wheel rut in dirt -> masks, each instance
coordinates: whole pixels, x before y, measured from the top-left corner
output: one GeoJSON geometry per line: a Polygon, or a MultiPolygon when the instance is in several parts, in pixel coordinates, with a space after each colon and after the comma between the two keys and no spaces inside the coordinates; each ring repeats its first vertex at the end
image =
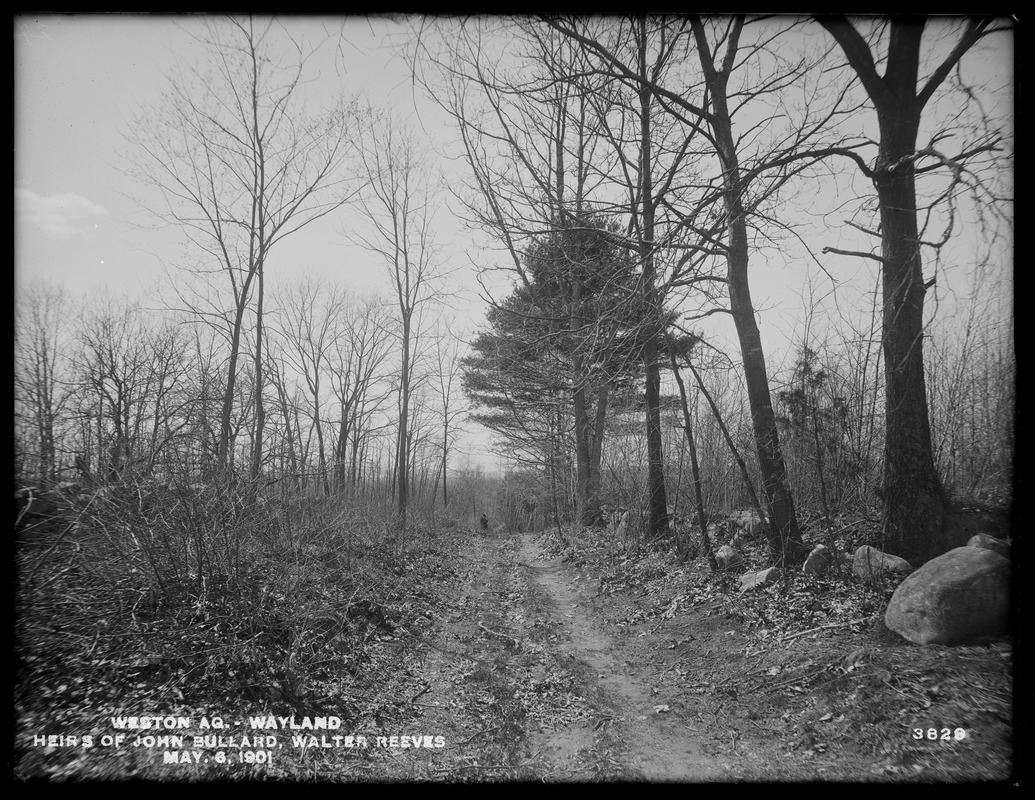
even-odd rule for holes
{"type": "Polygon", "coordinates": [[[455,586],[455,599],[437,623],[435,637],[426,643],[419,675],[426,690],[411,702],[424,730],[443,735],[450,745],[436,752],[423,754],[393,777],[422,780],[523,781],[721,781],[720,767],[701,749],[692,709],[666,702],[664,691],[651,686],[647,677],[646,649],[633,638],[624,643],[592,605],[592,590],[574,581],[569,568],[557,559],[545,560],[532,534],[508,537],[474,536],[461,554],[463,579],[455,586]]]}
{"type": "Polygon", "coordinates": [[[541,595],[538,607],[549,614],[549,621],[557,630],[555,656],[578,663],[597,722],[581,721],[574,727],[544,731],[539,735],[545,753],[570,750],[573,742],[592,748],[588,760],[597,777],[615,777],[653,781],[705,781],[720,778],[719,771],[698,745],[689,720],[663,703],[640,676],[645,671],[592,608],[590,591],[575,582],[559,559],[541,560],[539,550],[530,534],[521,537],[517,563],[525,564],[530,593],[541,595]],[[606,757],[606,764],[593,764],[593,755],[606,757]]]}

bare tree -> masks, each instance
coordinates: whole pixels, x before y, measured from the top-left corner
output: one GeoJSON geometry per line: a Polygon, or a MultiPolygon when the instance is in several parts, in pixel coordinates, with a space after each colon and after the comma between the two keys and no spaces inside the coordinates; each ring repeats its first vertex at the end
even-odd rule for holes
{"type": "Polygon", "coordinates": [[[20,463],[17,470],[20,479],[47,485],[57,481],[60,464],[58,442],[63,409],[73,396],[69,388],[63,381],[63,333],[66,305],[62,292],[59,288],[43,284],[35,284],[20,291],[16,308],[15,339],[15,402],[16,419],[27,428],[26,434],[20,437],[20,463]],[[24,446],[31,440],[33,453],[24,446]]]}
{"type": "Polygon", "coordinates": [[[700,68],[699,76],[687,73],[683,77],[690,87],[673,88],[660,73],[645,73],[639,61],[623,52],[618,41],[598,35],[580,21],[543,17],[543,21],[578,42],[600,70],[645,92],[692,131],[698,131],[718,164],[718,178],[714,185],[702,186],[703,193],[686,218],[686,226],[701,238],[701,246],[707,254],[718,248],[726,261],[729,304],[740,346],[765,497],[770,513],[771,548],[781,558],[803,549],[780,446],[765,360],[748,278],[751,249],[749,220],[767,201],[771,201],[792,178],[835,150],[829,147],[812,149],[807,146],[838,112],[838,95],[823,109],[807,107],[807,116],[779,130],[783,138],[760,142],[759,126],[753,124],[749,133],[738,138],[734,130],[734,115],[751,107],[751,100],[768,105],[779,90],[806,75],[807,62],[782,64],[773,57],[771,42],[777,33],[763,28],[750,43],[740,42],[747,20],[740,16],[712,20],[693,18],[658,19],[655,23],[672,43],[684,41],[683,52],[696,52],[700,68]],[[718,228],[699,218],[702,210],[717,206],[722,208],[722,226],[718,228]],[[746,70],[758,67],[763,61],[770,72],[763,82],[746,70]],[[750,163],[744,163],[743,148],[754,146],[750,163]],[[731,90],[733,76],[742,76],[731,90]]]}
{"type": "Polygon", "coordinates": [[[422,307],[435,298],[441,289],[442,271],[435,239],[437,200],[434,194],[435,181],[428,169],[428,157],[409,128],[384,112],[367,107],[358,130],[359,159],[364,185],[355,203],[367,223],[365,230],[346,230],[346,237],[381,258],[387,270],[399,316],[400,332],[399,420],[395,470],[399,514],[405,527],[410,484],[409,453],[410,404],[414,381],[415,343],[420,334],[418,323],[422,307]]]}
{"type": "MultiPolygon", "coordinates": [[[[656,113],[637,96],[627,105],[620,104],[571,39],[530,18],[450,27],[444,34],[444,52],[434,52],[427,40],[418,49],[421,65],[433,65],[444,80],[425,79],[427,88],[456,121],[472,180],[467,194],[459,193],[472,224],[486,232],[505,249],[515,280],[528,290],[532,284],[529,253],[540,243],[567,230],[573,237],[613,218],[621,220],[607,235],[613,246],[636,255],[641,276],[634,301],[620,303],[614,314],[619,317],[636,303],[644,331],[660,328],[662,297],[658,291],[655,219],[662,188],[654,193],[656,113]],[[616,108],[623,116],[616,124],[606,119],[616,108]],[[522,68],[507,66],[516,60],[522,68]]],[[[569,313],[552,334],[556,337],[578,335],[590,346],[570,353],[571,393],[578,494],[584,524],[599,521],[600,448],[607,407],[607,382],[590,373],[606,338],[594,334],[592,324],[580,333],[572,327],[577,318],[569,313]]],[[[660,385],[656,337],[647,332],[640,337],[643,350],[636,355],[645,368],[648,481],[652,526],[659,534],[665,527],[667,512],[660,424],[660,385]]],[[[575,299],[584,286],[570,281],[570,313],[581,304],[575,299]]],[[[652,52],[649,57],[663,63],[668,54],[652,52]]],[[[569,269],[564,259],[556,259],[560,270],[569,269]]],[[[661,68],[653,61],[643,69],[661,68]]]]}
{"type": "Polygon", "coordinates": [[[76,360],[83,390],[80,395],[81,409],[94,419],[98,432],[97,473],[106,479],[115,480],[135,466],[137,439],[135,435],[145,397],[145,373],[147,361],[144,343],[145,328],[129,302],[99,298],[96,305],[84,310],[78,332],[79,345],[76,360]]]}
{"type": "MultiPolygon", "coordinates": [[[[694,490],[694,497],[702,543],[712,571],[717,570],[717,564],[708,533],[708,521],[702,487],[700,468],[692,421],[685,384],[680,374],[677,356],[677,345],[671,334],[666,334],[666,343],[672,371],[678,387],[683,421],[683,429],[691,463],[692,482],[694,490]]],[[[691,339],[686,349],[690,349],[693,343],[691,339]]],[[[683,556],[687,554],[686,548],[683,556]]]]}
{"type": "Polygon", "coordinates": [[[142,430],[140,438],[144,441],[146,462],[142,466],[145,474],[153,475],[160,470],[167,478],[183,469],[183,465],[174,455],[173,446],[190,424],[190,418],[198,399],[186,390],[185,379],[195,367],[191,358],[185,330],[172,320],[163,320],[158,324],[149,325],[145,337],[148,365],[144,408],[149,410],[149,431],[142,430]]]}
{"type": "Polygon", "coordinates": [[[79,315],[74,360],[79,413],[90,420],[97,433],[95,453],[83,453],[95,467],[92,474],[104,480],[124,480],[153,475],[158,466],[167,474],[181,466],[169,454],[172,444],[189,425],[193,406],[199,401],[186,391],[185,378],[191,370],[184,331],[169,320],[147,318],[142,309],[130,300],[96,296],[85,304],[79,315]]]}
{"type": "Polygon", "coordinates": [[[931,326],[927,344],[929,357],[925,359],[935,461],[947,491],[955,496],[998,501],[1008,498],[1012,475],[1013,437],[1013,413],[1016,367],[1011,345],[1013,334],[1012,305],[994,280],[985,280],[974,286],[969,297],[957,299],[962,306],[952,317],[938,317],[931,326]]]}
{"type": "Polygon", "coordinates": [[[337,368],[330,373],[332,389],[338,402],[339,421],[335,451],[335,473],[338,490],[342,493],[348,485],[354,486],[359,474],[359,454],[365,423],[387,395],[386,389],[380,399],[372,396],[376,383],[382,378],[391,354],[392,322],[389,317],[390,307],[378,296],[352,297],[344,312],[341,330],[335,340],[335,361],[337,368]]]}
{"type": "Polygon", "coordinates": [[[467,348],[458,331],[451,331],[443,320],[438,334],[434,339],[432,376],[433,388],[439,408],[441,431],[441,467],[437,470],[432,496],[433,502],[441,482],[443,507],[449,506],[448,472],[449,457],[457,432],[458,421],[467,413],[468,407],[461,390],[462,355],[467,348]]]}
{"type": "Polygon", "coordinates": [[[351,192],[340,168],[349,152],[354,105],[344,100],[316,117],[305,110],[301,89],[310,52],[303,43],[291,41],[275,19],[231,18],[210,24],[207,33],[198,37],[209,53],[206,64],[188,69],[173,79],[159,104],[143,113],[128,136],[132,149],[129,172],[143,183],[157,189],[165,206],[156,212],[163,222],[180,230],[202,255],[193,273],[202,278],[219,277],[229,286],[229,305],[218,297],[208,310],[195,307],[195,298],[181,289],[179,302],[222,330],[230,345],[217,446],[217,465],[226,468],[231,439],[232,417],[247,314],[254,314],[253,391],[255,430],[250,468],[254,476],[261,467],[264,420],[264,269],[274,244],[346,203],[351,192]],[[287,61],[282,54],[285,48],[293,54],[287,61]]]}
{"type": "MultiPolygon", "coordinates": [[[[948,53],[930,63],[922,63],[926,18],[890,18],[856,24],[843,17],[822,17],[819,21],[839,45],[853,73],[864,88],[877,116],[880,137],[875,164],[859,166],[876,187],[880,219],[881,256],[867,255],[880,263],[883,291],[883,342],[885,378],[885,448],[882,496],[887,547],[906,558],[920,563],[956,545],[945,522],[950,509],[939,479],[933,455],[923,355],[925,293],[933,283],[923,278],[921,249],[927,242],[918,223],[917,177],[942,169],[952,175],[948,187],[937,195],[935,202],[949,201],[968,181],[968,161],[999,147],[998,135],[989,132],[962,144],[958,152],[946,155],[939,149],[953,134],[941,129],[924,148],[917,145],[923,111],[955,67],[984,36],[1006,29],[989,16],[958,20],[958,32],[948,53]]],[[[954,227],[952,216],[933,247],[937,250],[946,242],[954,227]]],[[[931,220],[930,207],[923,216],[931,220]]]]}
{"type": "Polygon", "coordinates": [[[341,328],[340,314],[345,304],[346,292],[340,287],[318,284],[312,280],[303,280],[287,289],[280,300],[278,331],[285,344],[283,355],[286,360],[302,378],[309,395],[313,428],[317,437],[318,481],[325,493],[330,493],[330,480],[324,431],[323,402],[330,375],[338,366],[332,362],[341,328]]]}
{"type": "Polygon", "coordinates": [[[281,360],[271,357],[271,350],[267,348],[267,373],[276,392],[281,418],[283,444],[280,449],[281,479],[286,481],[285,485],[291,487],[296,493],[301,491],[301,482],[298,441],[301,435],[296,423],[295,405],[289,395],[289,385],[286,377],[284,365],[281,360]]]}
{"type": "Polygon", "coordinates": [[[184,379],[183,394],[192,399],[185,439],[186,448],[182,450],[181,462],[185,464],[186,470],[193,478],[201,478],[214,461],[219,437],[218,409],[221,401],[221,376],[224,360],[221,356],[217,331],[201,325],[194,325],[191,330],[192,336],[190,363],[191,367],[184,379]]]}

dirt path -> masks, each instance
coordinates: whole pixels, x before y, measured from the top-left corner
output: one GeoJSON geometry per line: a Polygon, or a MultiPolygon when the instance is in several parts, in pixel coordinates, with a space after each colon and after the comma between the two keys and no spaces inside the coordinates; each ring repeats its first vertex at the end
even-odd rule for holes
{"type": "Polygon", "coordinates": [[[692,709],[668,702],[660,681],[650,678],[634,641],[626,641],[593,604],[594,591],[557,560],[544,560],[533,536],[475,537],[464,555],[467,574],[450,612],[440,621],[439,634],[428,649],[421,673],[428,689],[420,699],[421,728],[446,737],[447,748],[420,754],[398,777],[426,780],[536,780],[559,781],[610,780],[690,781],[723,780],[723,769],[701,748],[692,709]]]}
{"type": "Polygon", "coordinates": [[[550,624],[558,627],[558,651],[580,665],[596,710],[603,724],[592,726],[580,724],[539,734],[546,752],[569,754],[574,744],[608,751],[612,767],[617,776],[655,781],[705,781],[719,779],[721,772],[698,744],[696,735],[685,715],[673,710],[644,676],[643,665],[635,663],[592,605],[590,593],[584,583],[574,580],[558,559],[537,561],[539,551],[530,535],[521,538],[520,562],[529,565],[527,576],[530,592],[541,597],[540,607],[549,613],[550,624]]]}

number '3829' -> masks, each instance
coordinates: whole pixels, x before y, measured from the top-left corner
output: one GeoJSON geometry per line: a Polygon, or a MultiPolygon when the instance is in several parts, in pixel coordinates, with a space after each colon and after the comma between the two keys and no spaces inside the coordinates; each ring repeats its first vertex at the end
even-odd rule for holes
{"type": "Polygon", "coordinates": [[[912,728],[912,738],[918,740],[925,739],[929,740],[960,741],[967,737],[967,731],[963,728],[950,729],[952,728],[928,728],[927,729],[917,728],[912,728]]]}

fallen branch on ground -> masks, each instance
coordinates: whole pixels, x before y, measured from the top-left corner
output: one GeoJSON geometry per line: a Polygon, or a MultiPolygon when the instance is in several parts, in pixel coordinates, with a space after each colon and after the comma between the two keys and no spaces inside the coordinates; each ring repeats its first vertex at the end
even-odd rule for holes
{"type": "Polygon", "coordinates": [[[519,648],[519,643],[517,639],[508,635],[491,629],[481,623],[478,623],[478,627],[490,634],[513,643],[515,648],[519,648]]]}
{"type": "Polygon", "coordinates": [[[780,642],[784,642],[822,630],[843,627],[849,627],[856,624],[860,624],[874,619],[877,615],[869,615],[871,616],[851,621],[830,623],[823,625],[787,636],[780,637],[780,642]]]}

